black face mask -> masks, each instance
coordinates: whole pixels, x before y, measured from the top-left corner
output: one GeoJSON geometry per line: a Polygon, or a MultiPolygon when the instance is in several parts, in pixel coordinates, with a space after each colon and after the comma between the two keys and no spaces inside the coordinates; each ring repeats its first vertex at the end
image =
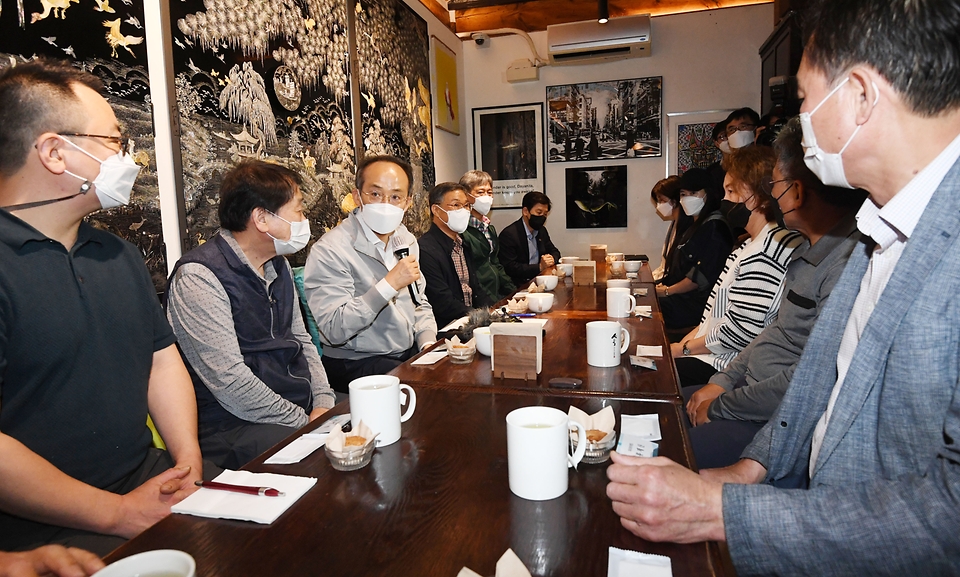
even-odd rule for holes
{"type": "Polygon", "coordinates": [[[529,218],[529,223],[530,227],[534,230],[540,230],[546,222],[546,216],[538,215],[531,215],[529,218]]]}
{"type": "Polygon", "coordinates": [[[750,217],[750,212],[743,203],[736,203],[726,200],[722,200],[720,204],[720,211],[726,218],[731,227],[735,229],[744,229],[750,217]]]}

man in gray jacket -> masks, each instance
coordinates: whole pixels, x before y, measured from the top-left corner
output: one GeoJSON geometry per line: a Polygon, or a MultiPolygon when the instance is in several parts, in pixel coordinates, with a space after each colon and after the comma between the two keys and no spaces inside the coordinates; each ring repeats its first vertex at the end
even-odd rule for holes
{"type": "Polygon", "coordinates": [[[408,163],[391,156],[372,156],[361,161],[358,167],[353,199],[358,207],[343,221],[314,244],[305,264],[304,287],[324,347],[322,360],[333,389],[347,393],[349,383],[358,377],[375,374],[385,374],[436,340],[437,326],[425,292],[425,283],[418,266],[419,248],[416,239],[401,223],[405,210],[413,204],[410,189],[412,170],[408,163]]]}
{"type": "Polygon", "coordinates": [[[960,2],[956,0],[815,0],[805,21],[812,26],[798,74],[805,162],[825,184],[864,188],[870,195],[856,216],[864,240],[853,252],[812,332],[780,407],[734,466],[695,473],[664,458],[634,459],[614,454],[607,493],[626,528],[646,539],[677,542],[726,541],[738,575],[960,575],[960,213],[960,2]]]}

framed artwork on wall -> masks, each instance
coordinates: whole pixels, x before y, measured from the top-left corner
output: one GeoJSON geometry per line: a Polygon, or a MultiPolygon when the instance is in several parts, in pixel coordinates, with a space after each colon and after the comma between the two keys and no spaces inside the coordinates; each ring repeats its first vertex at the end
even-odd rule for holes
{"type": "Polygon", "coordinates": [[[679,175],[691,168],[705,168],[722,158],[722,154],[713,143],[712,132],[716,123],[724,120],[732,110],[709,110],[706,111],[667,113],[667,129],[668,139],[666,164],[667,176],[675,174],[679,175]]]}
{"type": "Polygon", "coordinates": [[[568,229],[601,228],[627,228],[627,165],[619,165],[567,168],[565,172],[566,190],[566,217],[568,229]]]}
{"type": "Polygon", "coordinates": [[[473,108],[474,160],[475,167],[490,174],[493,181],[494,199],[493,208],[515,208],[521,206],[522,196],[528,192],[544,190],[543,146],[543,103],[533,103],[512,106],[473,108]]]}
{"type": "Polygon", "coordinates": [[[457,135],[461,134],[459,106],[457,65],[456,54],[436,37],[431,35],[432,51],[431,67],[432,65],[434,116],[436,127],[457,135]]]}
{"type": "Polygon", "coordinates": [[[621,158],[661,157],[662,122],[661,118],[662,98],[662,77],[643,78],[590,83],[550,86],[546,89],[549,122],[547,162],[564,162],[621,158]]]}

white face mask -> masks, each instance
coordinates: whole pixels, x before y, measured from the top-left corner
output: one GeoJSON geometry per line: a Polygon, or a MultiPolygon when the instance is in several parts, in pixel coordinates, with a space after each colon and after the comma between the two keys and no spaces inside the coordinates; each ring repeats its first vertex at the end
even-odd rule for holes
{"type": "Polygon", "coordinates": [[[657,203],[656,208],[659,214],[666,218],[670,217],[674,210],[674,206],[669,202],[657,203]]]}
{"type": "MultiPolygon", "coordinates": [[[[838,153],[827,153],[818,146],[812,125],[811,116],[849,80],[849,76],[841,82],[810,112],[801,112],[799,116],[803,136],[801,144],[804,150],[804,161],[806,165],[821,181],[824,185],[835,186],[852,189],[846,177],[842,161],[842,155],[857,134],[862,125],[858,125],[846,143],[838,153]]],[[[879,100],[879,92],[874,82],[874,90],[878,93],[873,105],[875,106],[879,100]]]]}
{"type": "Polygon", "coordinates": [[[732,150],[727,140],[723,140],[719,145],[718,148],[720,149],[722,153],[727,154],[731,154],[732,150]]]}
{"type": "Polygon", "coordinates": [[[470,213],[468,209],[464,208],[448,211],[437,205],[438,208],[447,214],[447,220],[446,225],[454,232],[458,234],[462,233],[468,228],[470,213]]]}
{"type": "MultiPolygon", "coordinates": [[[[63,140],[72,145],[86,155],[100,163],[101,167],[99,173],[93,182],[96,194],[101,204],[102,208],[107,209],[128,204],[133,186],[141,168],[132,160],[132,147],[129,154],[117,153],[102,161],[66,138],[62,136],[63,140]]],[[[81,176],[65,170],[66,173],[85,182],[90,182],[81,176]]]]}
{"type": "Polygon", "coordinates": [[[472,208],[482,215],[487,215],[491,209],[493,201],[493,197],[489,195],[483,195],[481,196],[476,196],[472,208]]]}
{"type": "Polygon", "coordinates": [[[385,203],[363,204],[361,199],[361,211],[360,216],[363,220],[375,233],[386,235],[392,234],[401,224],[404,214],[404,209],[389,203],[385,203]]]}
{"type": "Polygon", "coordinates": [[[306,247],[311,237],[309,220],[305,219],[297,222],[292,222],[287,220],[273,212],[267,211],[274,216],[290,225],[290,236],[289,240],[284,240],[278,239],[267,233],[273,240],[276,253],[279,255],[287,255],[296,253],[306,247]]]}
{"type": "Polygon", "coordinates": [[[686,215],[691,216],[697,216],[700,212],[705,204],[705,200],[697,196],[684,196],[680,198],[680,203],[686,215]]]}
{"type": "Polygon", "coordinates": [[[755,141],[755,136],[753,132],[749,130],[740,130],[729,136],[728,137],[729,148],[734,149],[742,148],[751,144],[755,141]]]}

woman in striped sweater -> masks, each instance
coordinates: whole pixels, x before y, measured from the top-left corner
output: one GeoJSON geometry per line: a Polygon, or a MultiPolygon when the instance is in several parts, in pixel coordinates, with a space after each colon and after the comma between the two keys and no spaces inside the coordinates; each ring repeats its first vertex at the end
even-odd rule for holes
{"type": "Polygon", "coordinates": [[[801,234],[778,225],[779,213],[775,199],[763,191],[761,184],[770,178],[776,157],[769,147],[750,146],[724,158],[724,167],[727,172],[724,183],[726,199],[743,203],[751,213],[745,229],[751,237],[729,255],[724,268],[708,299],[700,324],[671,348],[682,386],[701,384],[722,369],[768,325],[775,319],[781,298],[783,281],[792,252],[805,242],[801,234]]]}

